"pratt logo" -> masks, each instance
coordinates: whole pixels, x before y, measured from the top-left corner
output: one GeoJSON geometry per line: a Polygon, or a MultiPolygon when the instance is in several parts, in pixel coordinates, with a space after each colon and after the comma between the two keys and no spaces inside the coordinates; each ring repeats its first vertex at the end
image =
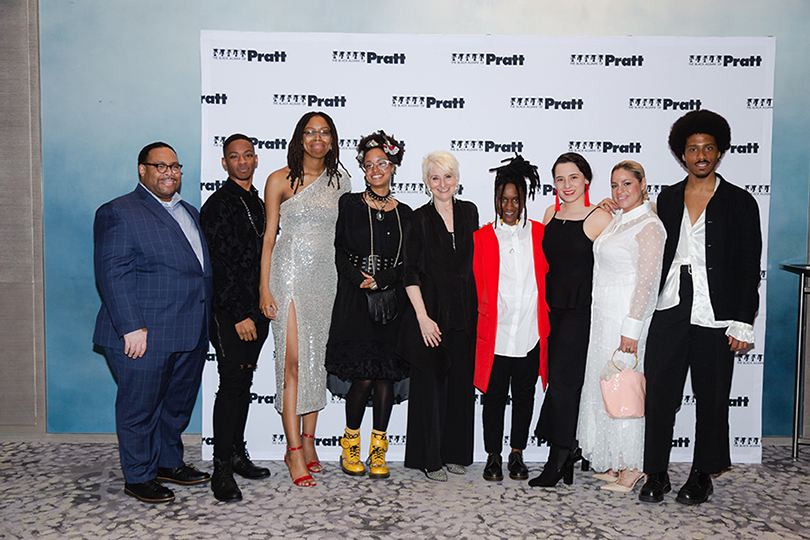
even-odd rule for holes
{"type": "Polygon", "coordinates": [[[691,99],[687,101],[679,101],[668,98],[655,97],[651,98],[630,97],[629,100],[629,109],[650,109],[673,110],[687,110],[689,111],[701,109],[701,99],[691,99]]]}
{"type": "Polygon", "coordinates": [[[260,395],[256,393],[251,393],[250,396],[251,403],[268,404],[274,404],[276,397],[276,395],[260,395]]]}
{"type": "Polygon", "coordinates": [[[412,107],[432,109],[464,109],[465,99],[462,97],[454,97],[451,99],[441,99],[431,96],[392,96],[392,107],[412,107]]]}
{"type": "Polygon", "coordinates": [[[425,192],[425,188],[424,184],[420,182],[403,183],[391,182],[391,192],[398,194],[416,194],[425,192]]]}
{"type": "Polygon", "coordinates": [[[729,398],[729,407],[748,407],[750,401],[748,396],[738,396],[735,398],[729,398]]]}
{"type": "Polygon", "coordinates": [[[219,105],[220,104],[225,105],[228,99],[227,94],[223,93],[219,93],[212,95],[201,95],[201,104],[215,104],[219,105]]]}
{"type": "Polygon", "coordinates": [[[752,448],[756,448],[761,446],[760,437],[739,437],[735,436],[733,445],[735,447],[752,448]]]}
{"type": "MultiPolygon", "coordinates": [[[[206,361],[210,362],[216,360],[216,356],[215,353],[207,353],[206,356],[206,361]]],[[[218,185],[217,188],[219,187],[218,185]]]]}
{"type": "Polygon", "coordinates": [[[764,184],[752,184],[750,185],[745,185],[745,189],[751,194],[755,196],[770,196],[770,185],[764,184]]]}
{"type": "Polygon", "coordinates": [[[287,105],[312,107],[316,106],[331,107],[346,107],[346,97],[337,95],[327,98],[323,98],[316,95],[292,94],[273,94],[273,105],[287,105]]]}
{"type": "Polygon", "coordinates": [[[650,184],[648,183],[646,188],[649,196],[652,197],[656,197],[665,188],[669,186],[660,184],[650,184]]]}
{"type": "Polygon", "coordinates": [[[261,52],[250,49],[235,49],[213,48],[213,59],[218,60],[236,60],[252,62],[258,62],[271,63],[286,62],[287,51],[261,52]]]}
{"type": "Polygon", "coordinates": [[[560,110],[583,110],[583,99],[579,98],[573,98],[569,100],[557,100],[552,97],[535,97],[537,96],[524,97],[512,96],[510,99],[510,108],[535,108],[549,110],[549,109],[560,110]]]}
{"type": "MultiPolygon", "coordinates": [[[[217,190],[227,182],[224,180],[210,181],[212,182],[200,181],[201,189],[209,192],[213,192],[217,190]]],[[[206,361],[212,361],[216,360],[216,354],[208,353],[206,357],[206,361]]]]}
{"type": "Polygon", "coordinates": [[[689,448],[690,444],[690,439],[687,437],[680,437],[677,439],[673,439],[672,442],[672,448],[689,448]]]}
{"type": "Polygon", "coordinates": [[[697,401],[697,399],[695,395],[683,395],[683,399],[682,404],[685,405],[696,405],[697,401]]]}
{"type": "Polygon", "coordinates": [[[493,53],[451,53],[451,63],[456,64],[469,64],[492,65],[515,66],[523,66],[525,58],[522,54],[516,54],[504,56],[499,56],[493,53]]]}
{"type": "Polygon", "coordinates": [[[271,437],[271,444],[278,445],[286,445],[286,439],[284,435],[285,434],[277,434],[273,433],[271,437]]]}
{"type": "MultiPolygon", "coordinates": [[[[279,139],[267,140],[261,139],[254,137],[249,138],[256,149],[279,150],[287,150],[287,140],[283,138],[279,139]]],[[[227,138],[226,136],[214,136],[213,142],[213,146],[221,148],[227,138]]]]}
{"type": "Polygon", "coordinates": [[[760,353],[758,354],[744,354],[737,356],[737,364],[742,365],[762,365],[764,362],[764,355],[760,353]]]}
{"type": "Polygon", "coordinates": [[[614,153],[626,154],[629,153],[641,153],[641,142],[620,143],[616,143],[609,141],[569,141],[568,151],[580,153],[585,152],[614,153]]]}
{"type": "Polygon", "coordinates": [[[747,109],[773,109],[773,98],[747,98],[747,109]]]}
{"type": "Polygon", "coordinates": [[[523,152],[523,141],[513,141],[509,143],[496,143],[490,140],[450,140],[450,151],[465,151],[488,152],[504,152],[511,153],[516,152],[520,153],[523,152]]]}
{"type": "Polygon", "coordinates": [[[756,142],[748,142],[747,144],[735,145],[730,145],[729,153],[734,154],[757,154],[759,149],[759,144],[756,142]]]}
{"type": "Polygon", "coordinates": [[[372,64],[405,64],[406,56],[404,53],[397,53],[386,55],[381,55],[373,51],[340,51],[334,50],[332,53],[332,62],[348,62],[372,64]]]}
{"type": "Polygon", "coordinates": [[[644,59],[642,55],[634,55],[625,57],[621,57],[610,54],[570,54],[570,64],[581,66],[599,66],[603,65],[607,67],[641,67],[643,63],[644,59]]]}
{"type": "Polygon", "coordinates": [[[340,150],[347,150],[352,151],[356,150],[359,143],[360,139],[347,139],[349,138],[344,139],[340,139],[338,144],[340,150]]]}
{"type": "Polygon", "coordinates": [[[700,54],[689,55],[689,66],[701,66],[744,67],[761,67],[762,57],[758,55],[752,55],[749,57],[736,57],[729,55],[720,55],[710,54],[706,55],[700,54]]]}

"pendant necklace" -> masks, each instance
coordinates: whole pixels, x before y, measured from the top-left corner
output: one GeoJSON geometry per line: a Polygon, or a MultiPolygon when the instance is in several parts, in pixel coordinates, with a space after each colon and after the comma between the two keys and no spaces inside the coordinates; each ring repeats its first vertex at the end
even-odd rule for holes
{"type": "Polygon", "coordinates": [[[384,197],[377,194],[368,186],[365,191],[366,199],[367,202],[373,202],[376,209],[376,213],[375,216],[378,221],[383,221],[385,216],[383,210],[389,201],[393,200],[393,195],[390,190],[384,197]]]}

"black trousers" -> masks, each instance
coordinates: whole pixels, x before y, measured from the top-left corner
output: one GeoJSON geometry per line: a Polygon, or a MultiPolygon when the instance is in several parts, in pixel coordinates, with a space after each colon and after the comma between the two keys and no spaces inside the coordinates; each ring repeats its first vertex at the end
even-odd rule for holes
{"type": "Polygon", "coordinates": [[[731,465],[729,445],[729,397],[733,372],[734,354],[730,349],[724,328],[707,328],[690,324],[693,289],[691,276],[683,270],[680,277],[680,303],[671,309],[656,312],[651,323],[644,362],[647,383],[644,471],[650,474],[664,472],[668,468],[676,412],[682,403],[682,396],[687,370],[691,368],[691,382],[696,401],[696,427],[693,458],[693,467],[703,473],[719,473],[731,465]]]}
{"type": "Polygon", "coordinates": [[[219,378],[219,387],[215,398],[213,418],[214,444],[214,455],[217,459],[226,460],[232,456],[234,446],[241,447],[244,441],[244,434],[251,397],[250,390],[260,351],[268,335],[269,327],[269,320],[263,317],[256,323],[257,337],[256,341],[242,341],[235,330],[236,321],[223,314],[215,314],[211,337],[211,341],[216,350],[219,378]]]}
{"type": "Polygon", "coordinates": [[[539,440],[546,440],[553,445],[574,449],[575,445],[579,407],[586,366],[590,324],[590,309],[550,309],[550,333],[548,343],[548,385],[535,433],[539,440]]]}
{"type": "Polygon", "coordinates": [[[526,448],[533,411],[535,392],[539,369],[539,342],[525,357],[508,357],[495,355],[488,385],[487,391],[483,396],[483,413],[482,411],[485,450],[491,454],[500,454],[503,446],[504,416],[511,381],[512,412],[510,442],[512,448],[522,450],[526,448]]]}
{"type": "Polygon", "coordinates": [[[441,380],[415,366],[411,367],[406,446],[404,463],[405,467],[432,471],[440,469],[446,463],[469,465],[473,460],[475,396],[468,338],[463,331],[448,330],[443,333],[442,342],[450,349],[451,363],[448,373],[441,380]]]}

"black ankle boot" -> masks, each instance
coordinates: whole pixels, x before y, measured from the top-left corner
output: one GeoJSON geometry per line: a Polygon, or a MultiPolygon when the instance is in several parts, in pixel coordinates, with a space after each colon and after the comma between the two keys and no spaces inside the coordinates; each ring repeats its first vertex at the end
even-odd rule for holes
{"type": "Polygon", "coordinates": [[[234,450],[230,461],[233,472],[245,478],[252,479],[258,479],[265,478],[270,476],[270,472],[268,468],[256,466],[250,459],[244,443],[241,447],[237,445],[234,446],[234,450]]]}
{"type": "Polygon", "coordinates": [[[565,484],[569,485],[573,483],[573,463],[571,449],[552,445],[547,463],[539,476],[529,481],[528,484],[533,487],[554,487],[562,478],[565,484]]]}
{"type": "Polygon", "coordinates": [[[234,479],[232,467],[230,459],[224,461],[214,458],[214,471],[211,480],[211,487],[214,495],[217,500],[227,502],[242,501],[242,494],[234,479]]]}

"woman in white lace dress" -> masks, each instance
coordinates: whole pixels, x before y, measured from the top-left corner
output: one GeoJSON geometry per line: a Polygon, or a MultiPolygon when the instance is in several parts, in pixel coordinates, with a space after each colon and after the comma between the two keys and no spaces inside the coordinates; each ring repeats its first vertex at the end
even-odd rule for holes
{"type": "MultiPolygon", "coordinates": [[[[637,358],[643,359],[648,329],[656,305],[666,233],[664,227],[647,200],[645,174],[640,164],[632,161],[622,161],[613,168],[611,176],[611,195],[620,210],[594,244],[594,274],[590,337],[585,378],[580,406],[577,436],[586,459],[590,460],[595,470],[608,472],[596,476],[608,482],[602,489],[629,493],[643,474],[644,418],[614,419],[607,416],[600,389],[600,376],[616,350],[615,361],[618,366],[632,368],[637,358]]],[[[637,371],[643,371],[643,361],[639,360],[637,371]]]]}

